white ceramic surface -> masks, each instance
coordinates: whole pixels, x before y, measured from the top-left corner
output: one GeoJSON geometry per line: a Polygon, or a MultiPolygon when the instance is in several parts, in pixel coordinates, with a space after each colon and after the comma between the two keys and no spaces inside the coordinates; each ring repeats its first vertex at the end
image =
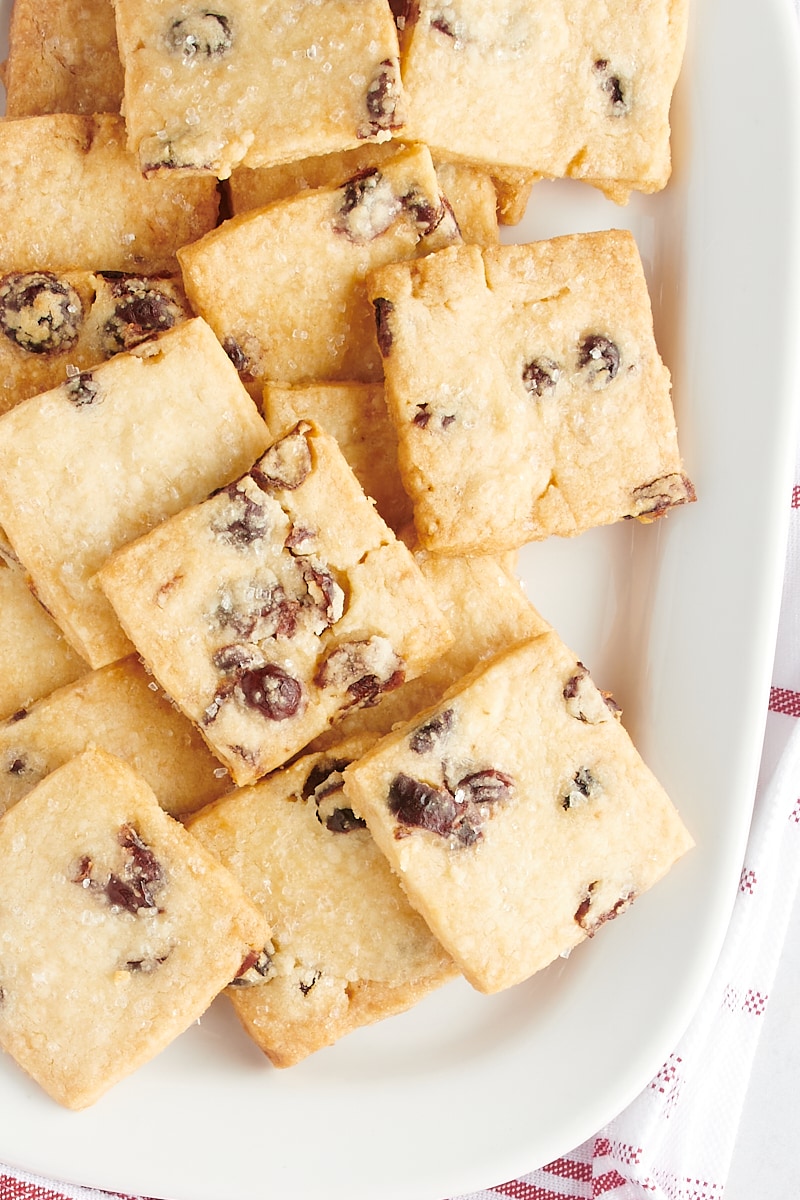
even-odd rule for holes
{"type": "MultiPolygon", "coordinates": [[[[758,766],[778,609],[795,434],[796,365],[800,120],[794,23],[789,0],[694,0],[689,49],[674,108],[675,177],[665,193],[617,208],[582,185],[539,185],[524,223],[505,234],[512,241],[622,224],[638,238],[651,286],[658,341],[672,372],[682,448],[700,500],[651,527],[624,525],[526,549],[520,563],[532,599],[625,709],[625,720],[645,757],[668,788],[696,837],[697,847],[663,882],[593,940],[524,985],[488,999],[455,982],[401,1017],[359,1032],[287,1072],[274,1071],[242,1033],[223,1000],[157,1059],[81,1115],[59,1110],[7,1058],[0,1063],[0,1160],[59,1179],[173,1200],[246,1200],[291,1196],[346,1200],[433,1200],[505,1181],[567,1151],[599,1128],[641,1090],[666,1058],[698,1002],[723,938],[738,879],[758,766]]],[[[6,28],[10,2],[0,8],[6,28]]]]}

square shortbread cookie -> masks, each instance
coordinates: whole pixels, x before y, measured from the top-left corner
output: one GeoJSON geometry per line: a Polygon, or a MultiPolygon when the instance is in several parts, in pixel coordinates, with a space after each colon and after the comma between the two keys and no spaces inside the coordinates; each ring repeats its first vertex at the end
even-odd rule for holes
{"type": "Polygon", "coordinates": [[[262,911],[272,931],[271,962],[237,981],[227,992],[246,1030],[277,1067],[288,1067],[360,1026],[404,1010],[458,972],[419,915],[410,907],[387,862],[361,821],[342,803],[342,770],[375,739],[359,739],[335,746],[329,753],[308,755],[250,788],[236,791],[190,820],[189,830],[237,877],[248,894],[262,911]]]}
{"type": "Polygon", "coordinates": [[[120,51],[125,70],[124,110],[131,144],[145,172],[178,168],[211,172],[224,179],[239,162],[260,166],[341,150],[367,140],[383,142],[402,126],[402,95],[396,30],[386,0],[317,0],[312,4],[253,4],[246,0],[227,0],[215,10],[193,8],[170,0],[114,0],[120,51]]]}
{"type": "Polygon", "coordinates": [[[59,1103],[77,1110],[93,1103],[110,1087],[150,1059],[201,1016],[215,996],[268,941],[268,928],[235,879],[179,824],[162,811],[149,788],[131,768],[106,753],[87,751],[47,777],[0,821],[0,853],[4,864],[0,886],[0,940],[2,964],[0,987],[0,1045],[59,1103]]]}
{"type": "Polygon", "coordinates": [[[178,276],[151,277],[112,272],[105,274],[86,272],[55,273],[36,271],[10,273],[0,277],[0,332],[6,336],[0,337],[0,414],[26,398],[48,390],[64,382],[69,375],[87,369],[121,351],[126,350],[192,315],[178,276]]]}
{"type": "Polygon", "coordinates": [[[657,352],[646,280],[632,235],[612,230],[521,245],[449,248],[412,263],[391,264],[375,272],[368,281],[384,363],[387,403],[398,433],[400,476],[414,504],[416,530],[425,549],[450,554],[495,553],[555,534],[566,537],[631,516],[650,520],[695,497],[679,453],[668,371],[657,352]]]}
{"type": "Polygon", "coordinates": [[[176,248],[197,238],[216,225],[219,204],[214,179],[188,178],[175,174],[144,180],[132,155],[126,150],[124,126],[120,116],[53,114],[0,122],[0,272],[91,270],[154,273],[176,270],[176,248]]]}
{"type": "Polygon", "coordinates": [[[134,655],[96,671],[90,671],[32,704],[16,710],[0,727],[0,815],[20,800],[48,774],[88,748],[99,748],[127,762],[149,784],[162,807],[174,817],[181,817],[218,798],[233,786],[227,772],[210,752],[190,722],[171,704],[134,655]]]}
{"type": "Polygon", "coordinates": [[[111,0],[14,0],[11,11],[8,57],[4,66],[4,80],[6,88],[6,117],[16,118],[55,113],[91,114],[98,113],[119,113],[123,94],[123,72],[117,47],[114,12],[111,0]]]}
{"type": "Polygon", "coordinates": [[[72,682],[88,671],[88,664],[70,647],[55,623],[28,587],[24,571],[12,561],[6,561],[0,545],[0,660],[3,668],[0,674],[0,720],[6,718],[57,688],[72,682]]]}
{"type": "Polygon", "coordinates": [[[545,0],[536,4],[455,0],[444,7],[435,0],[419,0],[406,23],[401,63],[409,116],[403,136],[428,143],[435,155],[472,162],[488,168],[509,167],[553,179],[571,175],[608,190],[616,200],[625,200],[631,189],[650,192],[663,188],[670,174],[670,102],[683,57],[688,19],[688,0],[629,0],[599,7],[591,0],[545,0]]]}
{"type": "Polygon", "coordinates": [[[161,520],[237,477],[268,444],[267,430],[231,364],[208,326],[198,317],[70,379],[60,387],[22,402],[0,418],[0,522],[35,586],[37,594],[78,651],[96,668],[132,652],[103,594],[91,578],[116,547],[140,535],[161,520]]]}
{"type": "Polygon", "coordinates": [[[407,548],[394,537],[362,490],[333,438],[305,421],[272,445],[242,479],[158,526],[149,535],[115,553],[97,578],[133,643],[165,690],[195,723],[238,785],[251,783],[286,761],[328,726],[359,705],[379,703],[383,693],[420,674],[448,645],[452,637],[429,589],[407,548]]]}
{"type": "Polygon", "coordinates": [[[353,380],[371,382],[382,379],[382,368],[364,278],[370,269],[385,263],[412,258],[460,240],[455,220],[444,201],[428,150],[423,147],[399,152],[379,167],[363,171],[340,187],[313,189],[234,218],[179,253],[186,292],[195,310],[208,321],[245,379],[286,383],[353,380]]]}
{"type": "Polygon", "coordinates": [[[388,736],[345,772],[345,796],[356,814],[363,817],[414,905],[478,991],[494,992],[522,981],[580,943],[662,877],[693,843],[672,803],[639,756],[618,719],[617,707],[595,687],[586,669],[551,631],[496,656],[456,688],[437,706],[388,736]]]}

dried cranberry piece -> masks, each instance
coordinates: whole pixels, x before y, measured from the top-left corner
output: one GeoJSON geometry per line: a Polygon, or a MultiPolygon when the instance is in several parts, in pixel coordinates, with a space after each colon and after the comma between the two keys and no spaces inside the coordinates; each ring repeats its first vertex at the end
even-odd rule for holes
{"type": "Polygon", "coordinates": [[[255,483],[263,490],[268,492],[277,489],[295,490],[300,487],[312,471],[312,455],[306,434],[310,432],[311,426],[306,422],[299,422],[292,431],[271,446],[251,470],[250,474],[255,483]]]}
{"type": "Polygon", "coordinates": [[[141,909],[157,908],[154,894],[163,887],[165,880],[164,871],[151,849],[141,838],[134,826],[126,823],[119,829],[118,842],[128,853],[128,860],[121,876],[112,873],[105,885],[104,891],[110,903],[135,914],[141,909]]]}
{"type": "Polygon", "coordinates": [[[366,168],[353,176],[341,186],[343,198],[332,224],[333,230],[355,243],[364,244],[375,239],[389,229],[402,209],[402,199],[397,196],[391,183],[375,168],[366,168]]]}
{"type": "Polygon", "coordinates": [[[582,807],[601,790],[601,786],[596,777],[589,768],[584,766],[578,769],[574,774],[569,791],[561,799],[562,807],[566,810],[582,807]]]}
{"type": "Polygon", "coordinates": [[[83,320],[83,307],[80,297],[71,285],[50,272],[12,273],[0,280],[0,327],[8,338],[23,350],[36,354],[53,354],[66,352],[77,342],[83,320]]]}
{"type": "Polygon", "coordinates": [[[237,974],[229,986],[240,988],[252,986],[265,982],[272,972],[273,962],[272,956],[266,947],[260,951],[252,951],[245,959],[237,974]]]}
{"type": "Polygon", "coordinates": [[[605,95],[607,100],[609,115],[619,117],[626,115],[630,109],[630,104],[627,96],[625,87],[619,75],[612,73],[609,61],[605,59],[597,59],[593,64],[593,69],[600,88],[605,95]]]}
{"type": "Polygon", "coordinates": [[[302,684],[276,664],[269,663],[244,671],[237,680],[237,690],[241,692],[244,702],[270,720],[281,721],[294,717],[300,708],[303,697],[302,684]]]}
{"type": "Polygon", "coordinates": [[[422,754],[430,752],[451,731],[454,721],[454,712],[453,708],[448,708],[428,719],[428,721],[421,725],[410,735],[409,742],[410,749],[415,753],[422,754]]]}
{"type": "Polygon", "coordinates": [[[351,808],[342,807],[334,809],[326,818],[324,824],[329,831],[336,833],[349,833],[357,829],[366,828],[366,822],[361,818],[356,816],[351,808]]]}
{"type": "Polygon", "coordinates": [[[348,760],[338,760],[332,761],[324,760],[314,765],[307,777],[302,789],[302,797],[307,800],[313,795],[318,798],[334,790],[340,790],[342,786],[341,773],[350,764],[348,760]],[[334,776],[334,781],[329,788],[324,788],[323,785],[334,776]]]}
{"type": "Polygon", "coordinates": [[[460,809],[451,793],[443,788],[437,788],[400,772],[390,784],[388,800],[389,809],[402,824],[424,829],[442,836],[451,835],[460,814],[460,809]]]}
{"type": "Polygon", "coordinates": [[[585,894],[574,915],[574,919],[590,939],[604,923],[615,918],[622,913],[633,903],[635,896],[634,890],[628,890],[607,910],[596,915],[592,913],[594,894],[599,884],[599,880],[589,884],[585,894]]]}
{"type": "Polygon", "coordinates": [[[110,289],[116,302],[113,314],[106,322],[103,328],[104,351],[111,354],[130,349],[148,338],[173,327],[183,317],[183,310],[176,300],[150,279],[139,276],[105,275],[110,284],[110,289]]]}
{"type": "Polygon", "coordinates": [[[265,508],[235,484],[220,489],[219,495],[226,495],[230,501],[230,510],[224,516],[213,521],[211,525],[212,532],[231,545],[245,546],[266,536],[271,528],[265,508]]]}
{"type": "Polygon", "coordinates": [[[395,61],[387,59],[382,61],[376,74],[368,85],[365,100],[365,105],[368,119],[367,124],[358,131],[358,137],[369,137],[385,131],[392,131],[402,128],[403,121],[398,111],[400,99],[401,87],[399,64],[395,61]]]}
{"type": "Polygon", "coordinates": [[[173,21],[166,35],[166,44],[173,53],[179,54],[187,61],[197,58],[220,58],[227,54],[231,47],[233,39],[230,19],[224,15],[205,9],[201,9],[183,18],[173,21]]]}
{"type": "Polygon", "coordinates": [[[522,371],[522,380],[527,391],[538,397],[542,397],[551,393],[555,390],[561,374],[561,369],[557,363],[546,357],[538,357],[525,364],[522,371]]]}
{"type": "Polygon", "coordinates": [[[493,768],[488,768],[468,775],[460,780],[456,789],[456,797],[460,800],[464,794],[468,801],[478,806],[495,803],[508,798],[514,785],[512,778],[505,773],[493,768]]]}
{"type": "Polygon", "coordinates": [[[304,996],[308,994],[321,977],[321,972],[317,970],[311,971],[311,973],[309,978],[300,982],[298,986],[304,996]]]}
{"type": "Polygon", "coordinates": [[[394,309],[394,304],[386,298],[377,298],[372,302],[375,312],[376,332],[378,345],[381,355],[385,358],[389,356],[393,342],[393,335],[389,318],[394,309]]]}
{"type": "Polygon", "coordinates": [[[578,361],[578,368],[584,372],[587,383],[596,390],[606,387],[618,374],[621,356],[618,346],[606,335],[592,334],[584,337],[579,348],[578,361]]]}
{"type": "Polygon", "coordinates": [[[247,374],[250,365],[250,360],[236,339],[231,336],[226,336],[222,343],[223,348],[236,369],[241,374],[247,374]]]}
{"type": "Polygon", "coordinates": [[[635,488],[632,493],[632,501],[633,511],[625,517],[651,520],[655,520],[663,516],[674,506],[685,503],[693,503],[696,499],[695,489],[688,477],[681,473],[674,473],[635,488]]]}
{"type": "Polygon", "coordinates": [[[68,379],[64,385],[68,399],[78,407],[88,406],[98,401],[100,394],[100,389],[91,372],[81,372],[68,379]]]}

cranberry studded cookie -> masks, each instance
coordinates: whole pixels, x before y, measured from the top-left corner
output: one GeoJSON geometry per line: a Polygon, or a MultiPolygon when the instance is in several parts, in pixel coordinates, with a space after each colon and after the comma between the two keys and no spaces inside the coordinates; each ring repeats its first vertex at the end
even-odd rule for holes
{"type": "Polygon", "coordinates": [[[551,631],[498,655],[448,694],[439,705],[394,732],[344,772],[346,800],[367,825],[398,876],[407,895],[474,987],[492,993],[521,981],[589,937],[659,879],[693,843],[669,798],[644,764],[621,725],[613,701],[598,690],[586,670],[551,631]]]}
{"type": "Polygon", "coordinates": [[[187,178],[174,174],[147,181],[142,177],[135,160],[126,148],[124,124],[119,116],[54,114],[0,121],[0,273],[36,271],[60,272],[77,270],[152,273],[175,271],[177,247],[197,238],[217,224],[218,195],[213,179],[187,178]]]}
{"type": "Polygon", "coordinates": [[[187,295],[195,310],[209,322],[245,379],[286,383],[351,380],[373,382],[382,379],[382,367],[364,281],[367,271],[384,263],[413,258],[460,240],[457,225],[441,193],[428,149],[422,147],[400,152],[378,167],[364,170],[339,187],[314,189],[234,218],[181,251],[180,260],[187,295]]]}
{"type": "Polygon", "coordinates": [[[116,553],[99,573],[98,581],[140,654],[169,695],[196,724],[238,785],[250,784],[287,760],[327,727],[358,706],[378,703],[383,693],[420,674],[448,645],[452,636],[409,550],[394,537],[362,490],[333,438],[303,421],[294,430],[273,444],[245,476],[116,553]]]}
{"type": "Polygon", "coordinates": [[[268,960],[236,979],[227,992],[246,1030],[277,1067],[288,1067],[353,1030],[403,1010],[458,973],[419,915],[414,911],[364,825],[342,801],[342,770],[375,739],[356,739],[337,745],[325,754],[311,754],[249,788],[238,790],[200,813],[188,823],[191,831],[237,877],[249,896],[263,912],[271,928],[273,952],[268,960]]]}
{"type": "Polygon", "coordinates": [[[55,113],[87,114],[120,112],[123,89],[123,74],[116,41],[114,9],[111,0],[15,0],[11,9],[8,57],[5,64],[6,116],[15,118],[55,113]]]}
{"type": "Polygon", "coordinates": [[[270,931],[233,876],[177,822],[163,812],[149,788],[129,766],[101,751],[87,751],[48,776],[0,821],[0,853],[4,863],[0,888],[0,940],[3,950],[0,978],[0,1045],[57,1101],[73,1110],[86,1107],[159,1052],[201,1016],[213,999],[246,965],[261,955],[270,931]]]}
{"type": "Polygon", "coordinates": [[[95,668],[132,652],[112,610],[91,578],[114,550],[168,516],[236,478],[268,444],[268,432],[224,351],[207,325],[197,317],[71,378],[55,389],[24,401],[0,417],[0,522],[41,599],[72,644],[95,668]]]}
{"type": "Polygon", "coordinates": [[[515,168],[522,176],[573,177],[586,180],[623,203],[632,189],[650,193],[665,186],[671,170],[669,108],[683,57],[687,26],[688,0],[632,0],[600,7],[591,0],[549,0],[535,4],[457,0],[444,6],[436,0],[422,0],[409,6],[403,39],[402,70],[409,113],[404,136],[427,143],[435,155],[478,164],[491,171],[515,168]]]}
{"type": "Polygon", "coordinates": [[[120,51],[125,70],[124,110],[131,146],[146,174],[164,168],[211,172],[224,179],[237,164],[267,165],[345,149],[365,141],[387,141],[403,124],[403,103],[396,30],[386,0],[316,0],[314,4],[252,3],[247,0],[226,0],[216,9],[168,0],[114,0],[120,51]]]}
{"type": "Polygon", "coordinates": [[[71,372],[84,370],[163,331],[192,315],[178,276],[151,277],[114,272],[105,273],[28,271],[0,275],[0,364],[0,414],[22,400],[62,384],[71,372]]]}
{"type": "Polygon", "coordinates": [[[400,475],[414,505],[417,534],[425,549],[448,554],[496,553],[553,535],[569,536],[629,517],[651,520],[695,497],[679,454],[669,375],[655,344],[647,285],[634,239],[625,230],[567,236],[525,245],[449,248],[412,263],[391,264],[375,272],[368,282],[384,364],[387,403],[398,433],[400,475]]]}
{"type": "Polygon", "coordinates": [[[162,807],[173,816],[182,817],[217,798],[232,787],[231,779],[188,720],[180,714],[148,675],[135,655],[95,671],[88,671],[77,680],[16,711],[0,724],[0,815],[33,789],[46,775],[88,748],[100,748],[128,763],[149,784],[162,807]]]}

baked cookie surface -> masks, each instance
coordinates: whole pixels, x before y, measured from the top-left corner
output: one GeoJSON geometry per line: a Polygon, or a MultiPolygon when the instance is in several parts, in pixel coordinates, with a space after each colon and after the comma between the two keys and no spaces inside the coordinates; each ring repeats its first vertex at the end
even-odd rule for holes
{"type": "Polygon", "coordinates": [[[250,788],[237,791],[190,819],[189,830],[234,873],[271,925],[272,955],[266,975],[238,980],[227,992],[247,1031],[277,1066],[289,1066],[358,1027],[408,1008],[430,990],[458,974],[456,968],[407,901],[387,862],[362,824],[342,801],[342,770],[375,739],[362,738],[336,744],[328,753],[308,755],[250,788]]]}
{"type": "Polygon", "coordinates": [[[658,880],[693,843],[677,812],[630,742],[609,699],[597,690],[586,669],[551,631],[500,654],[451,691],[439,705],[395,731],[344,772],[346,800],[367,825],[401,881],[410,900],[477,990],[493,992],[520,982],[584,940],[658,880]]]}
{"type": "Polygon", "coordinates": [[[0,821],[0,850],[5,865],[0,890],[0,944],[3,948],[0,1044],[58,1102],[76,1110],[90,1105],[118,1081],[154,1056],[203,1013],[213,999],[269,939],[266,924],[234,878],[179,824],[162,811],[149,788],[133,770],[112,756],[89,750],[47,777],[0,821]]]}
{"type": "Polygon", "coordinates": [[[0,522],[42,600],[74,647],[95,668],[131,653],[131,648],[101,591],[91,582],[94,574],[117,546],[140,535],[160,520],[235,478],[268,443],[267,430],[226,355],[206,324],[196,317],[90,370],[71,376],[64,385],[20,403],[0,419],[0,522]]]}
{"type": "Polygon", "coordinates": [[[615,230],[491,248],[452,247],[411,263],[391,264],[373,273],[368,281],[384,363],[387,404],[398,434],[400,475],[414,505],[416,530],[425,549],[448,554],[495,553],[552,535],[569,536],[632,516],[650,520],[695,497],[679,454],[669,375],[655,343],[647,284],[633,236],[615,230]]]}
{"type": "Polygon", "coordinates": [[[234,218],[182,250],[179,256],[186,292],[195,311],[208,321],[245,379],[291,384],[324,381],[380,381],[382,366],[364,281],[368,270],[388,262],[410,259],[461,240],[455,220],[445,203],[427,147],[398,152],[379,167],[365,169],[338,187],[312,189],[234,218]]]}
{"type": "Polygon", "coordinates": [[[124,111],[131,145],[146,173],[162,168],[210,172],[224,179],[240,161],[255,166],[286,161],[353,147],[366,140],[385,141],[402,126],[403,114],[396,28],[385,0],[319,0],[315,3],[250,3],[246,0],[227,0],[213,11],[166,0],[115,0],[118,42],[125,71],[124,111]]]}
{"type": "Polygon", "coordinates": [[[98,574],[99,583],[132,641],[165,690],[197,726],[238,785],[251,783],[285,762],[321,732],[357,706],[379,703],[383,694],[421,673],[449,644],[452,635],[408,549],[390,532],[364,493],[334,440],[305,420],[271,446],[246,475],[194,507],[183,511],[115,554],[98,574]]]}

